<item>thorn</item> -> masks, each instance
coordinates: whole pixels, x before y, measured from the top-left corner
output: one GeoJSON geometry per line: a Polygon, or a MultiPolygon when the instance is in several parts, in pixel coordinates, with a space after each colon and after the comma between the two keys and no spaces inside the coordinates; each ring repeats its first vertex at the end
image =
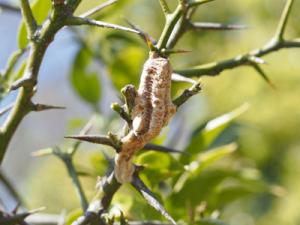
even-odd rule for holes
{"type": "Polygon", "coordinates": [[[82,141],[84,141],[97,144],[101,144],[113,147],[116,151],[118,151],[120,147],[112,141],[110,137],[106,136],[94,135],[81,135],[77,136],[65,136],[64,138],[74,139],[82,141]]]}
{"type": "Polygon", "coordinates": [[[27,213],[32,214],[33,214],[41,212],[47,209],[46,208],[44,205],[43,207],[42,207],[35,209],[31,210],[27,213]]]}
{"type": "Polygon", "coordinates": [[[261,69],[262,68],[257,65],[258,64],[253,63],[252,65],[253,67],[258,73],[269,85],[272,89],[276,89],[276,87],[268,77],[266,73],[261,69]]]}
{"type": "Polygon", "coordinates": [[[133,28],[135,30],[139,32],[140,33],[138,33],[141,38],[145,41],[148,47],[151,51],[157,51],[156,46],[155,48],[156,42],[156,40],[148,34],[147,33],[143,31],[135,25],[131,23],[131,22],[126,19],[125,19],[129,26],[133,28]]]}
{"type": "Polygon", "coordinates": [[[10,88],[11,91],[16,90],[21,87],[35,86],[37,82],[34,79],[30,78],[22,78],[18,80],[13,83],[10,88]]]}
{"type": "Polygon", "coordinates": [[[198,82],[190,78],[186,77],[183,76],[177,73],[172,73],[172,81],[179,82],[185,82],[193,84],[195,84],[198,82]]]}
{"type": "Polygon", "coordinates": [[[156,198],[154,194],[150,191],[140,178],[139,178],[137,173],[136,173],[133,175],[133,179],[131,183],[134,188],[141,194],[148,203],[151,206],[156,210],[174,225],[178,225],[177,224],[175,221],[169,214],[162,205],[156,198]]]}
{"type": "Polygon", "coordinates": [[[13,215],[17,214],[17,212],[21,205],[21,203],[17,203],[17,204],[13,210],[12,209],[12,214],[15,214],[13,215]]]}
{"type": "Polygon", "coordinates": [[[33,104],[33,108],[32,110],[37,112],[49,110],[56,109],[66,109],[65,107],[61,106],[56,106],[41,104],[33,104]]]}

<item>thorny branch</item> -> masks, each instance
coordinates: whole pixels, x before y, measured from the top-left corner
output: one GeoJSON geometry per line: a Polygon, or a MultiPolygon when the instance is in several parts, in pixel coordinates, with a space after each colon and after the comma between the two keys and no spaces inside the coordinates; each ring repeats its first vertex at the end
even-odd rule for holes
{"type": "Polygon", "coordinates": [[[21,10],[23,17],[29,36],[29,54],[25,70],[23,77],[11,86],[11,90],[16,90],[20,88],[16,101],[8,117],[0,129],[0,163],[2,162],[7,148],[11,139],[17,128],[25,116],[32,111],[38,111],[33,107],[33,104],[31,100],[36,91],[36,86],[38,79],[39,69],[44,57],[44,55],[50,43],[53,41],[56,34],[59,30],[65,26],[72,25],[79,25],[86,24],[93,25],[105,28],[109,28],[133,32],[137,32],[132,29],[99,21],[75,17],[72,15],[82,0],[77,0],[61,1],[53,0],[53,7],[50,15],[40,27],[38,27],[30,6],[28,0],[21,0],[21,10]]]}
{"type": "MultiPolygon", "coordinates": [[[[17,99],[8,117],[0,131],[0,163],[2,161],[8,145],[15,131],[22,120],[29,112],[38,110],[42,105],[44,109],[58,108],[56,107],[32,103],[31,99],[35,93],[35,88],[37,81],[40,66],[44,55],[49,45],[53,40],[57,32],[64,26],[74,26],[85,25],[116,29],[129,32],[142,34],[134,29],[86,18],[115,3],[115,0],[110,0],[99,6],[78,17],[73,16],[73,13],[82,0],[69,0],[65,1],[57,0],[53,0],[53,8],[50,17],[45,21],[41,27],[38,27],[35,19],[30,7],[28,0],[21,0],[21,10],[29,36],[29,56],[25,71],[22,79],[12,85],[12,89],[16,89],[20,88],[17,99]]],[[[176,70],[176,73],[186,76],[191,76],[216,75],[227,69],[235,68],[239,66],[246,65],[252,66],[255,69],[268,81],[267,77],[259,66],[263,61],[260,57],[284,48],[300,48],[300,39],[288,40],[284,40],[284,33],[294,0],[287,0],[287,1],[274,37],[263,47],[233,58],[226,60],[198,66],[190,69],[176,70]]],[[[201,30],[207,29],[220,30],[242,29],[245,26],[208,23],[190,22],[196,7],[213,1],[215,0],[179,0],[176,9],[172,12],[165,0],[159,0],[165,17],[165,25],[154,49],[163,55],[171,54],[175,45],[185,32],[196,29],[201,30]]],[[[113,172],[98,184],[99,191],[93,200],[89,204],[85,197],[74,166],[72,162],[72,158],[80,142],[76,142],[72,151],[65,153],[58,151],[52,152],[61,158],[67,167],[69,174],[73,180],[75,186],[78,191],[85,214],[73,223],[73,225],[96,224],[105,224],[102,216],[107,210],[115,193],[117,192],[121,185],[117,181],[113,172]]],[[[175,225],[176,223],[169,215],[139,178],[138,173],[139,167],[136,167],[135,175],[132,184],[154,208],[160,212],[175,225]]],[[[118,152],[121,147],[121,143],[117,136],[110,133],[106,136],[92,135],[86,135],[82,133],[78,136],[66,136],[69,138],[101,144],[112,147],[118,152]]],[[[126,121],[129,126],[132,123],[130,115],[134,96],[128,95],[124,91],[125,101],[125,106],[115,105],[111,106],[126,121]]],[[[178,108],[190,98],[201,90],[200,82],[195,82],[191,88],[187,89],[177,98],[173,102],[178,108]]],[[[180,152],[166,147],[148,144],[143,149],[148,149],[169,152],[180,152]]],[[[151,225],[157,224],[161,225],[164,223],[146,222],[133,222],[128,224],[151,225]]]]}

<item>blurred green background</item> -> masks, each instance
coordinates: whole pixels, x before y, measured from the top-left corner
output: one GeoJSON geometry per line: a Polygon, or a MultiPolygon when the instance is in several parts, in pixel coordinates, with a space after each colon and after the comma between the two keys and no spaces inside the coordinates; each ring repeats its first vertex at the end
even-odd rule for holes
{"type": "MultiPolygon", "coordinates": [[[[225,157],[210,163],[191,177],[185,188],[180,189],[175,193],[166,187],[174,184],[175,180],[162,182],[166,178],[171,176],[178,177],[183,168],[183,163],[190,162],[183,156],[168,156],[161,153],[143,153],[136,160],[147,165],[143,177],[156,193],[160,193],[167,208],[176,219],[189,220],[193,213],[195,218],[203,216],[220,219],[229,225],[267,225],[271,224],[290,225],[300,224],[299,203],[300,195],[300,107],[299,103],[300,91],[300,51],[296,48],[273,53],[264,58],[268,63],[262,67],[277,88],[273,89],[251,68],[243,67],[227,71],[216,77],[206,77],[202,78],[203,90],[201,94],[191,99],[178,113],[169,126],[155,142],[193,152],[192,160],[200,157],[209,150],[234,142],[238,145],[236,152],[230,149],[234,148],[231,144],[225,157]],[[209,143],[203,144],[199,130],[205,122],[238,108],[245,103],[249,103],[249,109],[220,128],[209,143]],[[157,160],[164,162],[157,165],[157,160]]],[[[18,150],[18,154],[7,156],[3,169],[12,180],[29,208],[46,206],[49,213],[60,213],[63,208],[70,212],[80,208],[70,180],[62,163],[54,157],[31,159],[29,155],[32,151],[57,145],[64,149],[68,148],[73,142],[63,140],[63,135],[78,132],[91,115],[97,114],[93,133],[105,133],[109,130],[116,132],[123,126],[117,115],[109,111],[109,102],[118,100],[118,90],[128,83],[138,84],[140,71],[148,53],[147,47],[138,37],[120,32],[87,27],[74,30],[64,30],[57,40],[62,43],[52,46],[49,54],[44,62],[44,68],[38,95],[43,102],[49,101],[65,103],[69,110],[64,114],[56,112],[47,114],[38,120],[40,127],[32,128],[36,115],[30,115],[29,122],[25,121],[14,139],[11,151],[22,148],[16,143],[26,131],[25,149],[18,150]],[[65,54],[61,62],[64,66],[62,72],[54,58],[61,54],[65,54]],[[18,159],[26,155],[25,163],[18,164],[18,159]],[[65,83],[63,87],[70,91],[60,90],[60,83],[65,83]],[[34,145],[37,139],[48,140],[34,145]],[[65,48],[73,50],[63,53],[65,48]],[[69,100],[65,95],[72,95],[69,100]]],[[[192,20],[202,22],[216,22],[234,24],[245,24],[249,28],[239,31],[191,31],[182,38],[176,48],[190,50],[192,52],[172,56],[171,61],[174,68],[179,69],[228,58],[262,46],[271,38],[275,31],[285,0],[219,0],[199,7],[192,20]]],[[[157,0],[122,0],[101,13],[97,19],[126,25],[125,18],[137,25],[156,39],[162,30],[164,19],[157,0]]],[[[92,198],[94,191],[95,177],[104,175],[108,166],[103,150],[111,157],[113,152],[100,146],[83,144],[75,160],[76,167],[87,175],[82,178],[87,195],[92,198]]],[[[130,187],[126,186],[116,196],[113,206],[121,209],[131,218],[151,219],[160,217],[149,209],[130,187]]],[[[295,1],[286,32],[286,38],[295,38],[300,36],[300,1],[295,1]]],[[[84,0],[81,5],[78,14],[98,4],[97,0],[84,0]]],[[[176,83],[173,86],[173,96],[177,95],[189,85],[176,83]]],[[[0,17],[1,25],[10,26],[10,21],[3,22],[0,17]]],[[[13,47],[17,41],[10,37],[13,47]]],[[[169,0],[172,6],[176,1],[169,0]]],[[[1,62],[5,66],[4,56],[1,62]]]]}

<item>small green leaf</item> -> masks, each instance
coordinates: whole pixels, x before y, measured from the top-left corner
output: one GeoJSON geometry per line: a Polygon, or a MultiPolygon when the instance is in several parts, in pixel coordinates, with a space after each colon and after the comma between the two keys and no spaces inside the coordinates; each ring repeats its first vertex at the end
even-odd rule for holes
{"type": "Polygon", "coordinates": [[[70,225],[80,217],[83,213],[81,209],[76,209],[72,211],[66,216],[65,223],[63,224],[67,225],[70,225]]]}
{"type": "MultiPolygon", "coordinates": [[[[50,0],[47,1],[43,0],[34,0],[31,6],[33,14],[38,24],[40,24],[45,20],[48,15],[52,5],[50,0]]],[[[26,47],[28,43],[27,32],[24,20],[22,20],[20,24],[18,38],[18,45],[20,49],[22,49],[26,47]]]]}
{"type": "Polygon", "coordinates": [[[71,77],[70,77],[72,85],[77,94],[85,101],[95,106],[97,106],[96,105],[100,99],[100,83],[98,77],[97,72],[91,70],[92,57],[83,47],[77,54],[73,63],[73,67],[71,73],[71,77]]]}
{"type": "Polygon", "coordinates": [[[240,107],[230,112],[210,121],[205,123],[205,124],[200,126],[195,130],[190,143],[186,150],[187,152],[191,153],[195,153],[203,151],[206,148],[210,146],[213,142],[233,121],[235,119],[249,108],[249,104],[245,104],[240,107]]]}
{"type": "Polygon", "coordinates": [[[158,169],[167,168],[170,166],[171,162],[170,156],[168,154],[157,152],[146,152],[140,155],[139,155],[136,161],[138,165],[139,164],[142,165],[148,168],[154,169],[158,169]]]}
{"type": "Polygon", "coordinates": [[[190,177],[199,176],[202,171],[218,160],[230,154],[236,150],[237,146],[235,143],[219,147],[215,149],[207,151],[199,155],[198,159],[185,166],[186,171],[179,177],[174,187],[174,192],[178,192],[182,189],[186,182],[190,177]]]}

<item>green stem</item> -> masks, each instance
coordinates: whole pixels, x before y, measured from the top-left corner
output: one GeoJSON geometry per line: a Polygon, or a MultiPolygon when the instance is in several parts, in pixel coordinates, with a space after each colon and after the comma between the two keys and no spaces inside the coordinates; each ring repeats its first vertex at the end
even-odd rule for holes
{"type": "MultiPolygon", "coordinates": [[[[54,10],[49,19],[46,21],[41,29],[39,37],[37,37],[37,40],[31,40],[30,45],[30,51],[27,63],[24,74],[22,80],[27,81],[25,86],[21,87],[17,97],[16,101],[12,110],[8,117],[4,123],[0,130],[0,164],[2,163],[6,150],[10,141],[18,126],[24,117],[32,110],[31,106],[32,106],[31,98],[32,98],[35,92],[35,86],[37,82],[38,73],[45,53],[49,45],[53,40],[55,35],[64,25],[64,19],[67,15],[65,13],[65,8],[58,7],[54,9],[54,10]]],[[[22,9],[24,12],[24,17],[27,25],[31,24],[30,27],[33,28],[33,22],[30,15],[31,14],[28,8],[27,1],[22,1],[22,9]]]]}
{"type": "Polygon", "coordinates": [[[287,0],[285,6],[285,7],[281,16],[277,30],[275,36],[276,37],[281,41],[284,39],[284,34],[286,27],[288,21],[289,15],[291,11],[294,0],[287,0]]]}
{"type": "Polygon", "coordinates": [[[189,77],[197,76],[195,77],[208,76],[214,76],[219,74],[225,70],[232,69],[241,66],[248,65],[252,62],[250,57],[261,57],[273,52],[286,48],[300,48],[300,40],[289,41],[277,42],[277,39],[273,39],[273,40],[260,49],[257,49],[245,54],[237,56],[233,58],[221,61],[214,62],[207,64],[201,65],[193,68],[180,70],[176,70],[173,72],[189,77]]]}
{"type": "Polygon", "coordinates": [[[80,200],[81,206],[84,212],[87,210],[88,206],[88,202],[82,187],[80,182],[75,168],[71,157],[70,156],[68,157],[63,158],[63,160],[65,164],[69,174],[76,189],[77,194],[80,200]]]}
{"type": "Polygon", "coordinates": [[[182,14],[182,7],[183,6],[179,5],[178,6],[174,12],[173,13],[166,16],[166,22],[164,28],[157,44],[157,48],[161,51],[164,47],[165,48],[172,33],[176,24],[180,18],[182,14]]]}
{"type": "Polygon", "coordinates": [[[27,28],[28,33],[31,39],[37,28],[37,24],[32,12],[30,5],[28,0],[21,0],[21,11],[23,15],[24,20],[27,28]]]}

